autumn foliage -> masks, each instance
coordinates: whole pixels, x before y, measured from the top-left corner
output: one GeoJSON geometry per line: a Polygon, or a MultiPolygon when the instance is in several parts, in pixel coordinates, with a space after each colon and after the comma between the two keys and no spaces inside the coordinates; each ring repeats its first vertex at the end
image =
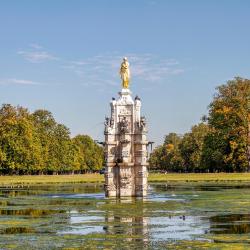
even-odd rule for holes
{"type": "Polygon", "coordinates": [[[250,140],[249,136],[250,122],[250,80],[237,77],[223,85],[219,86],[213,100],[209,106],[208,116],[203,118],[203,122],[192,127],[191,131],[183,135],[179,135],[172,133],[166,136],[165,143],[161,146],[157,147],[151,155],[150,160],[150,165],[151,169],[159,169],[167,171],[188,172],[242,172],[249,171],[250,167],[250,140]]]}

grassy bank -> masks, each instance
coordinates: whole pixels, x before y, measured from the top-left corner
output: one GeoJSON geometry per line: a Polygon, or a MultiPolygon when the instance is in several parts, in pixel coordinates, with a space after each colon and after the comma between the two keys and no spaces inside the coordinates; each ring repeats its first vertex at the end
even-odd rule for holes
{"type": "Polygon", "coordinates": [[[47,184],[66,183],[93,183],[104,182],[104,176],[99,174],[86,174],[82,175],[78,174],[80,175],[38,175],[10,176],[0,176],[0,186],[17,186],[39,184],[47,184]]]}
{"type": "MultiPolygon", "coordinates": [[[[31,176],[27,175],[23,176],[0,176],[0,186],[17,186],[39,184],[74,183],[100,183],[104,182],[104,176],[99,174],[86,174],[82,175],[47,175],[31,176]]],[[[161,174],[155,173],[149,175],[149,182],[185,182],[218,181],[250,181],[250,173],[200,173],[202,174],[195,173],[179,174],[175,173],[161,174]]]]}
{"type": "Polygon", "coordinates": [[[149,182],[184,182],[191,181],[189,182],[204,181],[250,181],[250,173],[184,173],[180,174],[176,173],[171,173],[165,174],[155,173],[149,175],[149,182]]]}

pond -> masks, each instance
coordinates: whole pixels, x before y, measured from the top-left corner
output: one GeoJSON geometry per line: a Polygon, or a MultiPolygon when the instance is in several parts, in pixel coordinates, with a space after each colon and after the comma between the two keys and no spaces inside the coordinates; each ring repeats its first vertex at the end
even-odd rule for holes
{"type": "Polygon", "coordinates": [[[0,188],[0,249],[250,249],[250,183],[189,183],[177,183],[170,184],[151,184],[147,198],[135,198],[117,199],[105,198],[102,185],[95,184],[39,185],[23,188],[0,188]]]}

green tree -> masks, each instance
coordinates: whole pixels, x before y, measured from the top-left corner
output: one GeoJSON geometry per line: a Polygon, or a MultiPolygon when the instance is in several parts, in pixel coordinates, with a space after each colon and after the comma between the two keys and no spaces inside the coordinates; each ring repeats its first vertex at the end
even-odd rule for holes
{"type": "Polygon", "coordinates": [[[208,125],[204,123],[199,124],[192,127],[191,132],[185,134],[180,144],[179,145],[180,152],[183,160],[186,171],[191,172],[197,172],[204,171],[202,163],[202,156],[205,136],[208,134],[209,129],[208,125]]]}
{"type": "Polygon", "coordinates": [[[165,145],[172,144],[175,148],[178,147],[178,146],[180,143],[182,139],[182,136],[181,136],[177,134],[172,132],[165,136],[164,143],[165,145]]]}
{"type": "Polygon", "coordinates": [[[248,148],[248,141],[250,116],[249,113],[250,80],[237,77],[233,80],[227,82],[227,84],[222,85],[217,88],[217,92],[212,102],[209,107],[209,114],[207,120],[211,129],[205,140],[203,156],[203,161],[206,166],[211,169],[214,168],[219,171],[225,171],[229,172],[240,171],[245,171],[249,169],[248,148]]]}
{"type": "Polygon", "coordinates": [[[150,155],[149,162],[150,170],[164,170],[165,166],[165,164],[163,160],[164,154],[165,154],[164,150],[164,146],[162,145],[157,147],[156,147],[150,155]]]}
{"type": "Polygon", "coordinates": [[[51,112],[44,110],[37,110],[32,114],[35,125],[43,149],[44,163],[44,173],[67,173],[77,171],[80,169],[79,161],[80,155],[78,148],[74,144],[70,137],[70,131],[66,126],[62,124],[58,124],[55,120],[51,112]]]}
{"type": "Polygon", "coordinates": [[[4,104],[0,110],[0,173],[5,174],[33,174],[70,173],[88,171],[95,171],[101,168],[103,164],[103,149],[96,144],[89,136],[81,135],[71,139],[69,129],[65,126],[56,122],[51,112],[44,110],[36,110],[34,113],[30,114],[27,109],[20,107],[14,107],[8,104],[4,104]]]}
{"type": "Polygon", "coordinates": [[[57,124],[51,112],[44,110],[40,109],[35,111],[32,115],[33,120],[39,139],[40,143],[42,147],[44,163],[43,170],[42,172],[46,173],[51,172],[58,171],[59,166],[58,165],[58,159],[55,158],[56,152],[55,153],[56,148],[55,131],[57,124]]]}
{"type": "Polygon", "coordinates": [[[180,153],[179,146],[180,143],[182,139],[181,136],[180,136],[175,133],[171,133],[165,136],[164,144],[158,147],[151,153],[149,161],[150,167],[150,169],[161,170],[172,172],[180,172],[184,171],[183,164],[183,160],[180,153]]]}
{"type": "Polygon", "coordinates": [[[80,164],[80,169],[84,171],[88,170],[91,171],[95,171],[101,169],[103,165],[104,155],[104,153],[103,148],[97,145],[90,136],[86,135],[77,135],[77,136],[73,138],[73,143],[78,149],[78,150],[80,157],[78,155],[78,157],[80,164]]]}
{"type": "Polygon", "coordinates": [[[28,110],[21,107],[14,107],[8,104],[4,104],[0,110],[0,145],[1,149],[0,160],[0,166],[1,172],[6,174],[19,173],[21,174],[28,173],[28,174],[33,172],[38,171],[42,168],[43,161],[42,154],[42,149],[39,142],[36,132],[33,125],[33,122],[29,113],[28,110]]]}
{"type": "Polygon", "coordinates": [[[49,159],[48,166],[50,170],[55,172],[58,173],[66,173],[70,171],[73,171],[74,167],[72,164],[72,159],[70,156],[71,144],[70,133],[69,129],[65,126],[61,124],[56,124],[53,130],[52,137],[52,142],[50,142],[49,153],[49,159]]]}

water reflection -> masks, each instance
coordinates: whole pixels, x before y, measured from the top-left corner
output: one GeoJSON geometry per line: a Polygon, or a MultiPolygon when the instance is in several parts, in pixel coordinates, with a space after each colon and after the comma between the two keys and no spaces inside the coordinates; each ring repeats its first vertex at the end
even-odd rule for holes
{"type": "Polygon", "coordinates": [[[241,183],[240,185],[235,183],[231,184],[225,183],[218,183],[214,184],[213,182],[211,183],[208,182],[203,184],[193,182],[187,183],[179,183],[178,185],[174,184],[154,184],[154,190],[161,193],[162,192],[166,192],[180,190],[186,190],[205,191],[220,191],[230,189],[250,189],[250,187],[249,183],[241,183]]]}
{"type": "Polygon", "coordinates": [[[186,212],[181,210],[171,212],[176,215],[167,215],[164,213],[160,216],[161,212],[167,212],[163,210],[150,211],[146,205],[152,203],[153,198],[149,199],[134,198],[120,199],[108,199],[106,201],[110,206],[103,211],[98,212],[94,210],[92,215],[90,212],[84,214],[76,210],[69,211],[71,227],[58,233],[60,234],[91,235],[99,234],[105,237],[118,237],[122,240],[135,243],[142,248],[147,246],[148,242],[170,240],[190,240],[207,232],[209,228],[209,220],[200,216],[180,215],[182,213],[186,212]],[[130,206],[135,208],[135,210],[129,210],[130,206]],[[153,216],[152,212],[156,212],[154,213],[159,216],[153,216]]]}
{"type": "Polygon", "coordinates": [[[35,230],[31,228],[27,227],[9,227],[5,229],[0,231],[0,234],[22,234],[35,233],[35,230]]]}
{"type": "Polygon", "coordinates": [[[201,217],[197,216],[186,216],[184,215],[182,216],[157,217],[150,218],[150,232],[153,240],[175,240],[173,241],[180,240],[190,240],[200,235],[205,234],[207,230],[209,227],[208,221],[205,219],[202,220],[201,217]]]}
{"type": "Polygon", "coordinates": [[[229,234],[226,238],[239,237],[245,237],[245,243],[250,231],[250,216],[249,212],[250,202],[250,189],[243,185],[246,190],[230,185],[226,186],[214,184],[207,188],[197,184],[192,186],[189,182],[187,185],[183,184],[177,186],[161,184],[151,185],[149,195],[145,198],[110,199],[105,198],[101,185],[75,184],[32,187],[18,191],[9,189],[0,191],[5,197],[1,198],[0,205],[0,249],[5,249],[5,241],[14,244],[21,241],[23,249],[29,244],[29,249],[35,249],[37,244],[43,244],[41,249],[54,249],[58,246],[82,248],[83,244],[88,249],[105,249],[122,249],[126,248],[137,249],[153,249],[160,245],[162,250],[167,248],[165,244],[178,244],[182,242],[200,242],[204,240],[210,242],[221,241],[226,237],[222,234],[229,234]]]}
{"type": "Polygon", "coordinates": [[[3,188],[0,187],[0,197],[15,197],[26,196],[47,194],[54,195],[59,194],[57,193],[64,194],[76,194],[85,193],[83,194],[92,193],[99,193],[103,192],[103,185],[99,184],[66,184],[41,185],[37,184],[39,185],[28,186],[24,186],[19,188],[5,188],[7,187],[3,188]]]}
{"type": "Polygon", "coordinates": [[[37,209],[30,208],[26,209],[13,210],[7,209],[0,209],[0,215],[23,216],[40,217],[55,214],[61,213],[65,213],[65,211],[63,210],[53,210],[37,209]]]}
{"type": "MultiPolygon", "coordinates": [[[[123,214],[121,215],[120,211],[115,209],[110,211],[106,211],[105,218],[105,224],[103,229],[107,235],[113,235],[115,236],[120,235],[124,236],[124,241],[133,242],[137,244],[135,245],[141,249],[147,246],[149,239],[149,228],[148,226],[149,218],[144,216],[145,210],[143,207],[135,212],[140,215],[123,214]]],[[[129,199],[120,199],[116,201],[117,205],[128,204],[134,204],[138,200],[134,198],[129,199]]],[[[139,202],[142,202],[142,199],[139,199],[139,202]]]]}
{"type": "Polygon", "coordinates": [[[219,215],[211,217],[210,216],[211,228],[210,232],[214,234],[243,234],[250,233],[250,214],[228,214],[226,215],[219,215]]]}

